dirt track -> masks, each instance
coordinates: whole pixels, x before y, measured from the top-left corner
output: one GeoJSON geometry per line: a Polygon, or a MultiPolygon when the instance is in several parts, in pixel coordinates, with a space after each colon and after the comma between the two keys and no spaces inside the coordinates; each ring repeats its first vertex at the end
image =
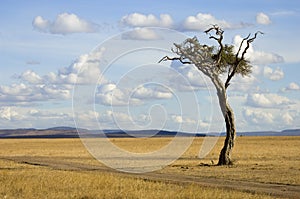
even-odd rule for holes
{"type": "Polygon", "coordinates": [[[73,162],[69,160],[62,159],[56,158],[42,157],[22,156],[17,156],[15,157],[0,157],[3,160],[7,160],[30,165],[47,167],[53,169],[61,170],[80,171],[95,171],[111,173],[115,173],[122,176],[128,177],[141,178],[146,180],[155,181],[165,182],[184,185],[193,183],[198,184],[202,186],[239,190],[244,192],[261,193],[277,197],[288,198],[300,198],[300,185],[276,184],[253,182],[247,181],[229,180],[217,178],[210,178],[198,177],[176,174],[164,174],[155,172],[138,174],[132,174],[119,172],[104,166],[98,165],[92,165],[83,163],[73,162]]]}

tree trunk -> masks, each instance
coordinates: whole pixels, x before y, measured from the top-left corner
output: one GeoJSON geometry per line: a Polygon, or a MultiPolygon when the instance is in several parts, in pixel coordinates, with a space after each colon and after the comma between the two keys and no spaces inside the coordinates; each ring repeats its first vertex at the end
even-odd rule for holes
{"type": "Polygon", "coordinates": [[[226,139],[225,137],[224,145],[220,153],[219,158],[218,165],[228,165],[232,164],[231,156],[232,150],[234,146],[234,143],[236,135],[235,123],[233,110],[232,109],[228,103],[226,103],[226,112],[225,116],[226,130],[226,139]]]}
{"type": "Polygon", "coordinates": [[[211,76],[211,79],[214,84],[216,89],[220,107],[226,124],[226,139],[225,137],[224,145],[220,153],[219,158],[218,165],[228,165],[232,164],[231,156],[232,150],[234,146],[234,143],[236,135],[235,122],[234,117],[234,113],[227,100],[226,89],[222,82],[219,78],[215,76],[211,76]]]}

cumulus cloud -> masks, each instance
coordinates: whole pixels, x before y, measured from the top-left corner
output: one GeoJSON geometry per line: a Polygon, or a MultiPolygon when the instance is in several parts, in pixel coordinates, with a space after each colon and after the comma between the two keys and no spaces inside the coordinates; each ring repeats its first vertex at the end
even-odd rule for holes
{"type": "Polygon", "coordinates": [[[141,86],[134,90],[132,97],[143,100],[148,99],[169,99],[173,97],[173,94],[168,90],[161,87],[155,87],[153,88],[149,87],[141,86]]]}
{"type": "Polygon", "coordinates": [[[172,17],[170,15],[166,14],[161,14],[159,18],[152,14],[146,15],[139,13],[133,13],[122,17],[121,22],[121,24],[128,26],[135,27],[164,27],[168,28],[172,27],[173,23],[172,17]]]}
{"type": "Polygon", "coordinates": [[[86,111],[78,112],[75,116],[75,118],[79,121],[80,121],[82,127],[84,128],[95,129],[99,128],[99,124],[104,129],[118,129],[121,127],[125,127],[125,129],[132,127],[132,118],[127,113],[109,110],[102,110],[100,111],[86,111]]]}
{"type": "Polygon", "coordinates": [[[293,82],[289,84],[288,89],[291,90],[300,90],[300,87],[297,83],[293,82]]]}
{"type": "Polygon", "coordinates": [[[243,112],[243,114],[247,121],[254,124],[269,124],[273,123],[274,118],[273,114],[264,110],[259,110],[245,109],[243,112]]]}
{"type": "Polygon", "coordinates": [[[58,100],[70,99],[71,95],[71,91],[68,89],[63,88],[55,85],[27,85],[23,83],[19,84],[13,84],[9,86],[5,86],[1,85],[0,88],[0,101],[19,102],[25,102],[42,101],[46,101],[55,99],[58,100]]]}
{"type": "Polygon", "coordinates": [[[263,73],[264,77],[265,77],[273,81],[277,81],[283,78],[284,76],[284,72],[279,67],[273,70],[273,69],[267,66],[265,67],[264,68],[263,73]]]}
{"type": "Polygon", "coordinates": [[[232,83],[230,85],[229,89],[235,91],[239,91],[244,92],[248,91],[252,89],[256,89],[255,86],[258,81],[258,80],[254,75],[250,74],[250,75],[242,77],[243,76],[237,76],[232,79],[232,83]]]}
{"type": "Polygon", "coordinates": [[[147,100],[152,100],[169,99],[173,97],[172,93],[166,89],[165,88],[157,87],[148,87],[143,85],[136,88],[121,88],[116,85],[117,84],[111,83],[106,83],[108,84],[103,84],[99,86],[97,94],[96,93],[97,102],[103,105],[112,106],[110,105],[117,106],[137,105],[141,105],[147,100]]]}
{"type": "Polygon", "coordinates": [[[9,120],[9,121],[18,118],[19,114],[10,107],[1,107],[0,110],[0,119],[9,120]]]}
{"type": "Polygon", "coordinates": [[[30,81],[30,84],[21,83],[19,84],[13,84],[8,86],[4,85],[0,85],[0,101],[7,102],[15,102],[13,103],[22,102],[45,101],[51,100],[56,99],[54,100],[59,100],[70,99],[71,95],[71,91],[70,90],[60,86],[48,84],[34,84],[36,83],[35,79],[29,79],[26,81],[30,81]]]}
{"type": "Polygon", "coordinates": [[[162,39],[162,36],[161,36],[156,32],[154,30],[147,28],[140,28],[138,27],[133,30],[129,32],[127,32],[122,34],[122,39],[135,40],[155,40],[162,39]]]}
{"type": "Polygon", "coordinates": [[[26,106],[17,106],[11,105],[13,106],[2,106],[0,109],[0,124],[2,128],[47,128],[53,126],[74,126],[73,114],[71,110],[63,109],[60,106],[57,110],[55,107],[51,107],[51,109],[43,109],[42,106],[38,107],[26,106]]]}
{"type": "Polygon", "coordinates": [[[194,16],[190,16],[186,17],[182,23],[174,24],[172,17],[168,14],[162,14],[158,17],[152,14],[147,15],[139,13],[133,13],[122,17],[120,21],[121,24],[126,26],[133,27],[156,27],[173,28],[178,29],[182,31],[202,31],[207,29],[213,24],[217,24],[224,29],[229,29],[245,27],[251,25],[246,23],[240,22],[242,23],[234,24],[230,23],[225,20],[216,18],[212,15],[207,13],[199,13],[194,16]]]}
{"type": "MultiPolygon", "coordinates": [[[[277,54],[273,53],[269,53],[261,51],[255,51],[251,43],[250,46],[246,53],[245,58],[249,60],[253,63],[258,64],[266,64],[283,62],[284,61],[283,57],[277,54]]],[[[236,35],[234,38],[233,42],[236,50],[237,51],[243,39],[240,35],[236,35]]],[[[246,46],[246,44],[245,43],[242,47],[243,50],[246,46]]]]}
{"type": "Polygon", "coordinates": [[[77,15],[73,14],[65,13],[63,13],[58,15],[54,21],[50,21],[45,19],[41,16],[39,16],[35,17],[32,23],[33,27],[37,30],[43,32],[55,34],[60,34],[81,33],[86,33],[95,32],[96,30],[96,25],[78,17],[77,15]]]}
{"type": "Polygon", "coordinates": [[[192,118],[180,115],[170,115],[170,118],[174,123],[182,125],[183,130],[192,131],[196,130],[195,129],[195,127],[199,128],[203,131],[211,126],[211,123],[204,121],[200,119],[198,120],[192,119],[192,118]]]}
{"type": "Polygon", "coordinates": [[[108,110],[98,116],[100,117],[98,118],[100,122],[113,123],[116,121],[119,122],[128,122],[132,123],[132,119],[128,114],[120,112],[108,110]]]}
{"type": "Polygon", "coordinates": [[[102,55],[105,50],[104,48],[99,48],[88,54],[81,55],[76,61],[69,66],[61,69],[56,72],[51,72],[43,76],[38,75],[38,74],[31,70],[27,70],[17,77],[22,81],[18,84],[6,85],[0,85],[0,101],[13,102],[15,103],[39,101],[60,100],[70,99],[74,83],[75,84],[88,84],[105,83],[106,79],[102,75],[99,64],[102,60],[102,55]]]}
{"type": "Polygon", "coordinates": [[[28,119],[39,118],[37,119],[44,120],[60,120],[64,119],[65,121],[69,120],[68,121],[74,120],[72,118],[72,114],[67,112],[55,111],[42,110],[34,109],[29,109],[25,114],[28,119]]]}
{"type": "Polygon", "coordinates": [[[39,84],[43,82],[41,77],[37,74],[31,70],[28,70],[24,72],[19,76],[19,80],[20,79],[29,83],[34,84],[39,84]]]}
{"type": "Polygon", "coordinates": [[[288,125],[292,124],[294,120],[290,113],[288,112],[287,112],[283,114],[282,117],[283,120],[286,125],[288,125]]]}
{"type": "Polygon", "coordinates": [[[71,110],[68,111],[64,110],[62,110],[61,106],[60,108],[56,110],[52,109],[50,110],[46,110],[29,107],[11,106],[13,107],[9,107],[10,111],[11,119],[2,122],[0,117],[0,123],[2,126],[4,122],[6,127],[7,126],[11,128],[16,128],[16,125],[19,129],[20,127],[25,128],[33,127],[36,128],[47,128],[51,126],[72,126],[74,125],[74,121],[73,119],[71,110]]]}
{"type": "Polygon", "coordinates": [[[134,98],[130,97],[130,93],[129,89],[122,89],[118,88],[116,84],[112,83],[106,83],[108,84],[103,84],[99,86],[96,96],[96,102],[103,105],[110,106],[119,106],[134,105],[138,105],[142,103],[139,99],[134,98]]]}
{"type": "Polygon", "coordinates": [[[194,30],[198,31],[199,30],[203,31],[207,29],[213,24],[217,24],[221,27],[225,29],[230,28],[232,28],[232,25],[226,21],[224,20],[216,19],[213,15],[209,14],[201,13],[199,13],[195,16],[188,16],[184,21],[182,25],[185,30],[190,30],[194,31],[194,30]]]}
{"type": "Polygon", "coordinates": [[[266,94],[255,93],[251,94],[248,94],[246,104],[250,106],[256,107],[273,108],[277,108],[282,106],[291,104],[292,102],[286,97],[275,94],[270,93],[266,94]]]}
{"type": "Polygon", "coordinates": [[[99,65],[101,63],[102,59],[101,59],[103,54],[105,50],[105,48],[99,48],[90,53],[81,55],[76,61],[69,66],[61,69],[56,73],[52,72],[46,75],[44,78],[48,83],[55,84],[88,84],[97,82],[100,78],[102,83],[106,81],[104,77],[102,76],[102,72],[99,65]]]}
{"type": "Polygon", "coordinates": [[[180,115],[171,115],[171,119],[176,123],[184,123],[193,124],[197,124],[197,121],[188,117],[184,117],[180,115]]]}
{"type": "Polygon", "coordinates": [[[300,90],[300,86],[296,83],[295,82],[291,82],[288,86],[282,89],[282,91],[296,91],[300,90]]]}
{"type": "Polygon", "coordinates": [[[269,16],[264,13],[261,12],[257,14],[256,17],[256,22],[259,24],[265,25],[269,25],[271,22],[270,18],[269,17],[269,16]]]}

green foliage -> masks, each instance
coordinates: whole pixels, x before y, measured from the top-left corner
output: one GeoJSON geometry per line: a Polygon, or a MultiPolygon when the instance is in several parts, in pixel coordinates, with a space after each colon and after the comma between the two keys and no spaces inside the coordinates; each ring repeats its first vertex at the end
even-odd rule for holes
{"type": "Polygon", "coordinates": [[[249,61],[236,55],[235,50],[233,45],[227,44],[221,47],[203,45],[198,41],[197,37],[196,37],[186,39],[183,43],[179,44],[174,44],[176,48],[171,50],[183,59],[188,60],[196,66],[200,70],[203,72],[208,72],[208,74],[222,74],[226,73],[230,74],[233,70],[235,74],[239,74],[243,76],[251,74],[251,66],[249,61]]]}

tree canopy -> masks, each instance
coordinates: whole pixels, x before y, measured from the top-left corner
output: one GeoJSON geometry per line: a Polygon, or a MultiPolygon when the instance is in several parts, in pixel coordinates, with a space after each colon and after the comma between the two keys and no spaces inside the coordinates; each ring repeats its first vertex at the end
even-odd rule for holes
{"type": "Polygon", "coordinates": [[[213,39],[217,41],[218,46],[209,46],[205,44],[201,44],[196,36],[192,38],[188,38],[180,44],[174,44],[175,47],[171,50],[179,56],[171,58],[167,56],[163,57],[160,61],[173,60],[178,60],[184,64],[193,64],[202,72],[209,77],[216,76],[227,73],[227,78],[224,85],[226,89],[230,84],[231,79],[234,75],[239,74],[243,76],[248,75],[252,72],[251,70],[252,66],[248,60],[246,60],[245,55],[251,44],[256,38],[258,33],[263,34],[263,33],[259,31],[255,33],[252,38],[250,34],[242,40],[236,52],[234,46],[230,44],[223,44],[223,35],[224,31],[217,25],[213,25],[213,26],[204,32],[209,35],[209,39],[213,39]]]}

